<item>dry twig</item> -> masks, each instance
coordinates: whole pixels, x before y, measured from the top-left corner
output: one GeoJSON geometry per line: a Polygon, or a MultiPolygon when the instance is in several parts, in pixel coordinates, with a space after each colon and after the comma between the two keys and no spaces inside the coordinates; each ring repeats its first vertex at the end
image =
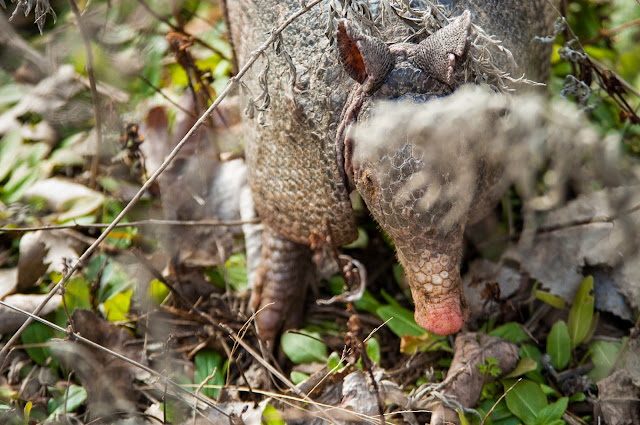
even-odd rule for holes
{"type": "MultiPolygon", "coordinates": [[[[237,226],[247,224],[255,224],[260,223],[260,219],[257,218],[252,220],[233,220],[229,221],[209,220],[196,220],[192,221],[151,219],[122,223],[118,223],[112,228],[135,227],[139,227],[147,225],[177,226],[192,227],[216,227],[237,226]]],[[[77,224],[59,225],[52,225],[28,227],[18,227],[14,228],[4,227],[0,228],[0,234],[5,233],[18,233],[31,231],[69,229],[101,229],[108,228],[114,223],[106,224],[77,224]]]]}
{"type": "Polygon", "coordinates": [[[87,61],[86,68],[90,84],[94,109],[94,114],[96,138],[95,152],[91,162],[90,181],[90,188],[96,188],[99,160],[99,152],[102,141],[102,119],[100,111],[100,107],[94,72],[93,54],[89,37],[80,12],[75,0],[67,0],[76,18],[77,24],[84,42],[86,57],[87,61]]]}

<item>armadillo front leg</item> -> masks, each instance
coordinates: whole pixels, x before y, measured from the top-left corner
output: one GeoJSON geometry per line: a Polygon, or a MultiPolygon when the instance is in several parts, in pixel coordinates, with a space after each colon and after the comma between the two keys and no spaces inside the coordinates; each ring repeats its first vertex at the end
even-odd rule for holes
{"type": "Polygon", "coordinates": [[[263,235],[262,260],[256,274],[251,302],[254,310],[259,312],[256,317],[257,326],[261,337],[271,344],[282,331],[296,326],[300,324],[304,303],[304,299],[309,283],[315,279],[316,275],[315,266],[312,261],[312,255],[309,247],[287,240],[266,225],[263,235]]]}

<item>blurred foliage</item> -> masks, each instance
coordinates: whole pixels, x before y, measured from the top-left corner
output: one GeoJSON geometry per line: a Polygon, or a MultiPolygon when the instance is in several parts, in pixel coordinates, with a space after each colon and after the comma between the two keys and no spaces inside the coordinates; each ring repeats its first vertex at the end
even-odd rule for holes
{"type": "MultiPolygon", "coordinates": [[[[214,2],[195,0],[179,2],[145,0],[155,17],[134,1],[97,0],[79,3],[90,7],[84,18],[92,39],[91,45],[97,81],[129,95],[126,103],[103,97],[104,109],[116,116],[105,138],[116,153],[123,121],[139,120],[151,105],[166,105],[170,133],[180,110],[163,96],[178,102],[194,88],[203,109],[227,83],[232,71],[231,54],[220,9],[214,2]],[[179,32],[193,62],[190,68],[178,60],[166,37],[173,32],[179,32]]],[[[569,398],[555,389],[549,370],[561,372],[590,360],[595,368],[588,374],[593,383],[613,372],[626,341],[591,341],[597,317],[593,310],[593,280],[586,279],[565,321],[556,322],[545,341],[534,341],[521,324],[513,322],[496,324],[494,319],[484,324],[482,331],[519,344],[520,362],[511,376],[485,386],[477,411],[484,417],[493,408],[485,424],[558,424],[571,403],[585,401],[585,392],[576,390],[569,398]],[[524,378],[499,402],[500,397],[520,378],[524,378]]],[[[549,95],[556,98],[566,92],[568,75],[589,88],[583,107],[602,134],[618,134],[627,153],[640,156],[640,127],[620,110],[623,103],[637,113],[640,101],[632,89],[600,86],[593,70],[579,63],[563,60],[558,51],[576,36],[589,58],[625,81],[637,91],[640,87],[640,6],[631,0],[570,0],[566,10],[569,28],[560,31],[555,41],[549,95]]],[[[24,200],[24,193],[38,181],[51,177],[66,177],[87,185],[88,154],[92,141],[93,119],[56,129],[54,138],[44,141],[25,130],[35,130],[46,117],[33,111],[19,115],[20,128],[0,135],[0,223],[12,226],[58,223],[41,199],[24,200]]],[[[112,231],[106,241],[109,248],[89,259],[88,264],[70,279],[64,292],[64,304],[48,318],[66,327],[67,315],[80,308],[99,312],[112,322],[128,322],[137,314],[139,305],[148,301],[160,306],[171,293],[166,282],[151,278],[141,283],[118,253],[155,244],[137,227],[122,227],[112,231]]],[[[424,332],[415,322],[403,280],[403,267],[395,264],[388,279],[398,285],[398,298],[382,291],[379,298],[367,290],[354,307],[385,321],[399,348],[389,346],[382,336],[369,339],[367,354],[377,365],[393,350],[392,357],[438,351],[440,356],[429,373],[424,372],[406,388],[443,379],[453,350],[448,339],[424,332]]],[[[3,384],[0,388],[0,414],[13,413],[10,423],[31,423],[82,410],[87,394],[81,386],[65,383],[68,375],[52,356],[48,346],[52,338],[63,338],[41,323],[32,323],[20,337],[31,363],[18,372],[24,376],[41,367],[53,372],[60,382],[42,388],[48,395],[35,404],[19,399],[19,394],[3,384]]],[[[86,53],[73,16],[66,1],[51,2],[58,17],[56,25],[46,14],[41,37],[30,21],[17,26],[18,33],[35,49],[48,51],[57,64],[70,64],[80,74],[86,77],[86,53]]],[[[340,335],[334,322],[324,322],[287,334],[280,340],[282,351],[293,364],[320,362],[336,369],[345,365],[325,338],[340,335]]],[[[105,196],[100,207],[87,213],[83,208],[68,206],[66,220],[71,223],[109,223],[122,211],[127,201],[121,197],[120,190],[131,182],[120,176],[102,175],[97,190],[105,196]]],[[[201,347],[194,355],[193,378],[186,383],[224,385],[230,361],[218,351],[201,347]]],[[[248,287],[246,255],[235,253],[221,266],[204,269],[208,281],[220,289],[241,292],[248,287]]],[[[0,114],[7,113],[30,93],[31,87],[20,81],[9,69],[0,69],[0,114]]],[[[0,233],[5,265],[15,265],[18,257],[19,237],[0,233]]],[[[376,226],[369,223],[359,229],[359,237],[348,249],[369,249],[376,226]]],[[[500,224],[501,233],[508,234],[507,214],[520,209],[519,199],[513,194],[503,207],[505,216],[500,224]]],[[[171,399],[160,405],[169,420],[181,417],[180,404],[171,399]]],[[[46,292],[63,277],[51,271],[33,292],[46,292]]],[[[560,310],[565,307],[561,300],[536,289],[532,295],[560,310]]],[[[268,405],[263,414],[264,424],[285,423],[276,409],[268,405]]],[[[344,279],[333,277],[329,282],[333,295],[343,292],[344,279]]],[[[87,88],[73,96],[90,106],[91,94],[87,88]]],[[[215,399],[219,394],[219,388],[203,386],[202,394],[215,399]]],[[[490,375],[497,373],[488,358],[482,369],[490,375]]],[[[295,371],[290,376],[297,383],[309,374],[295,371]]],[[[498,253],[486,251],[483,256],[497,259],[498,253]]],[[[467,415],[466,420],[479,424],[477,416],[467,415]]],[[[95,239],[96,232],[86,230],[84,236],[95,239]]]]}
{"type": "MultiPolygon", "coordinates": [[[[640,104],[639,92],[640,87],[640,8],[636,2],[625,0],[578,0],[569,2],[566,10],[568,23],[571,30],[566,29],[558,34],[554,47],[552,74],[550,85],[552,96],[559,96],[568,75],[573,75],[591,89],[585,105],[589,112],[592,120],[601,133],[617,132],[621,134],[624,146],[627,151],[636,154],[640,154],[640,123],[633,124],[631,119],[621,112],[620,103],[626,103],[637,115],[640,104]],[[634,89],[635,93],[624,87],[603,87],[597,84],[598,77],[589,67],[581,66],[574,62],[562,60],[558,52],[570,41],[574,39],[574,34],[590,59],[619,76],[634,89]],[[621,95],[612,95],[612,90],[621,90],[621,95]]],[[[579,51],[578,43],[574,42],[571,46],[579,51]]]]}

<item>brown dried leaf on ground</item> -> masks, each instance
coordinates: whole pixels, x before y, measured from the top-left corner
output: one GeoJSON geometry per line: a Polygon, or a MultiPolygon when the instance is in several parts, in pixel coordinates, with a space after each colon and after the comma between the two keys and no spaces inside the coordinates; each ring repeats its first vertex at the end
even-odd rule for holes
{"type": "MultiPolygon", "coordinates": [[[[262,413],[271,400],[267,398],[256,405],[252,403],[242,402],[237,402],[221,403],[217,405],[220,409],[234,418],[238,421],[234,422],[226,416],[214,409],[208,408],[203,416],[196,415],[191,423],[195,425],[202,425],[236,423],[247,425],[262,425],[262,413]]],[[[163,415],[159,411],[160,414],[155,416],[162,421],[163,415]]]]}
{"type": "MultiPolygon", "coordinates": [[[[466,408],[474,407],[480,396],[483,385],[498,378],[488,373],[481,372],[478,366],[486,363],[488,358],[495,358],[502,375],[509,373],[515,366],[518,360],[518,346],[500,338],[490,337],[485,334],[473,333],[460,333],[456,338],[454,348],[455,353],[445,381],[440,392],[446,396],[454,396],[459,404],[466,408]]],[[[458,421],[458,416],[454,409],[439,402],[434,409],[431,420],[432,425],[448,423],[445,421],[458,421]]]]}
{"type": "Polygon", "coordinates": [[[515,294],[518,290],[522,281],[522,274],[517,270],[513,268],[511,264],[497,264],[485,259],[476,259],[469,266],[469,270],[463,279],[465,294],[470,307],[472,316],[484,316],[484,313],[490,309],[496,310],[497,301],[487,296],[487,286],[493,282],[497,282],[499,286],[498,294],[500,300],[504,300],[515,294]]]}
{"type": "Polygon", "coordinates": [[[6,268],[0,269],[0,300],[5,296],[14,292],[17,286],[18,267],[12,268],[6,268]]]}
{"type": "MultiPolygon", "coordinates": [[[[347,425],[367,423],[380,423],[378,398],[369,374],[356,370],[344,376],[345,371],[326,376],[327,370],[325,368],[298,386],[305,394],[313,386],[314,393],[308,393],[314,400],[324,406],[315,406],[311,403],[308,410],[301,413],[299,409],[288,409],[285,413],[288,419],[287,423],[318,425],[328,423],[330,418],[336,423],[347,425]],[[315,392],[320,387],[321,394],[316,397],[315,392]],[[320,383],[316,382],[317,377],[321,379],[320,383]],[[329,409],[325,406],[336,406],[329,409]]],[[[400,387],[389,379],[384,370],[378,369],[373,373],[378,392],[386,406],[395,405],[407,422],[411,424],[416,423],[413,415],[410,411],[413,407],[409,398],[403,392],[400,387]]],[[[388,410],[384,415],[388,418],[390,414],[388,410]]]]}
{"type": "MultiPolygon", "coordinates": [[[[13,332],[19,328],[26,320],[27,316],[3,306],[0,306],[0,334],[8,334],[13,332]]],[[[2,301],[6,303],[26,311],[32,312],[43,302],[47,295],[27,295],[18,294],[5,297],[2,301]]],[[[45,316],[60,306],[62,299],[61,295],[54,295],[44,306],[38,315],[45,316]]]]}
{"type": "Polygon", "coordinates": [[[28,232],[21,238],[19,248],[17,291],[27,291],[37,284],[46,272],[53,272],[64,273],[69,262],[77,259],[85,246],[84,240],[86,239],[82,234],[70,229],[28,232]]]}
{"type": "Polygon", "coordinates": [[[640,423],[640,387],[634,384],[627,370],[619,370],[608,377],[602,380],[597,383],[598,391],[598,402],[594,407],[594,416],[598,418],[598,422],[603,418],[603,423],[611,425],[630,425],[640,423]]]}
{"type": "Polygon", "coordinates": [[[637,336],[629,340],[628,350],[627,350],[625,367],[628,372],[631,379],[635,386],[640,387],[640,336],[637,336]]]}
{"type": "Polygon", "coordinates": [[[38,181],[25,192],[25,198],[36,198],[43,199],[46,203],[47,208],[54,213],[47,220],[55,220],[62,222],[88,215],[98,210],[103,206],[105,199],[104,195],[85,186],[66,179],[55,177],[38,181]]]}
{"type": "MultiPolygon", "coordinates": [[[[139,394],[133,387],[134,378],[142,378],[145,372],[103,351],[80,343],[70,342],[65,342],[53,346],[55,355],[69,368],[75,371],[87,393],[92,416],[96,417],[102,414],[109,414],[115,411],[133,412],[137,410],[134,403],[138,398],[139,394]]],[[[129,345],[135,339],[124,330],[116,328],[93,312],[86,310],[75,310],[72,317],[76,331],[86,338],[104,347],[137,361],[141,360],[140,345],[129,345]]]]}
{"type": "Polygon", "coordinates": [[[625,213],[640,205],[640,191],[638,185],[608,189],[580,196],[565,206],[549,213],[541,225],[542,229],[552,229],[537,234],[531,243],[522,242],[506,251],[502,258],[520,263],[521,270],[542,283],[551,293],[563,297],[568,303],[572,301],[583,278],[593,273],[596,280],[596,308],[607,311],[629,320],[633,317],[629,307],[640,308],[640,257],[637,237],[640,232],[640,211],[625,213]]]}

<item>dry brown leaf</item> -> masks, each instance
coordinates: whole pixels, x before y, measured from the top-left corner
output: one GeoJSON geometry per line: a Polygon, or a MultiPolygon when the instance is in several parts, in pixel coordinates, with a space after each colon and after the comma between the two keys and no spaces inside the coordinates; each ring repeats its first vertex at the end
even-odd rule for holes
{"type": "MultiPolygon", "coordinates": [[[[20,313],[0,305],[0,334],[9,334],[16,330],[25,322],[28,317],[20,313]]],[[[6,296],[2,301],[28,312],[32,312],[43,302],[47,295],[29,295],[18,294],[6,296]]],[[[61,305],[62,299],[61,295],[54,295],[44,306],[38,315],[43,316],[48,314],[61,305]]]]}
{"type": "MultiPolygon", "coordinates": [[[[483,385],[496,379],[496,377],[483,373],[479,370],[478,365],[484,364],[488,358],[494,358],[498,361],[496,365],[501,371],[501,375],[509,373],[517,364],[519,350],[517,346],[500,338],[490,337],[485,334],[473,333],[462,333],[457,335],[454,346],[454,356],[441,392],[448,396],[454,396],[460,405],[467,408],[474,407],[480,396],[483,385]]],[[[434,409],[431,421],[432,425],[440,425],[457,418],[456,411],[438,402],[438,408],[434,409]]]]}
{"type": "Polygon", "coordinates": [[[613,217],[640,204],[640,187],[633,186],[608,189],[582,196],[549,214],[542,224],[542,228],[552,228],[556,230],[537,234],[531,243],[522,242],[506,251],[502,258],[518,262],[522,270],[538,281],[553,294],[563,297],[568,302],[572,301],[583,278],[593,272],[593,268],[610,271],[596,279],[596,308],[614,313],[625,319],[632,319],[630,307],[640,308],[640,257],[638,253],[638,235],[640,231],[640,210],[621,216],[610,222],[597,222],[575,225],[579,223],[613,217]],[[616,296],[616,292],[623,294],[626,300],[620,295],[616,296]]]}
{"type": "MultiPolygon", "coordinates": [[[[608,377],[602,380],[597,383],[598,391],[598,403],[604,422],[609,425],[631,425],[640,423],[640,387],[634,385],[626,370],[619,370],[608,377]]],[[[597,413],[593,416],[599,417],[597,413]]]]}

